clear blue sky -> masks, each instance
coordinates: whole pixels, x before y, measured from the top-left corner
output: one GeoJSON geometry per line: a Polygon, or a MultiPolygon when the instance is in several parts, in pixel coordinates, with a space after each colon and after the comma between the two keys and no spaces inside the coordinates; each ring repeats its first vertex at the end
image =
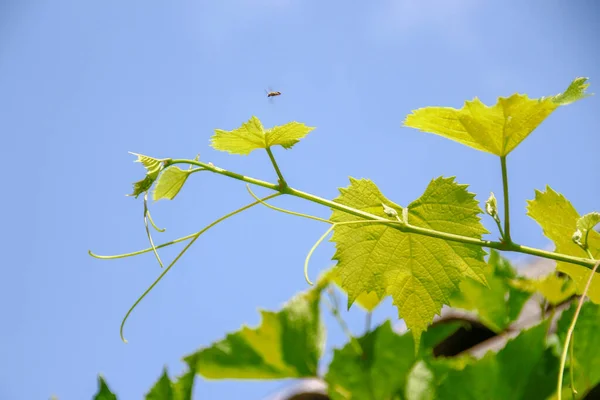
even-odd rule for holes
{"type": "MultiPolygon", "coordinates": [[[[418,197],[433,177],[455,175],[484,201],[492,190],[500,194],[499,159],[444,139],[400,126],[410,110],[429,105],[458,106],[478,95],[486,104],[517,91],[536,97],[559,93],[577,76],[590,76],[592,92],[600,92],[600,11],[595,1],[385,1],[357,2],[296,0],[180,1],[0,1],[0,123],[2,164],[2,277],[0,281],[1,327],[0,399],[45,399],[54,393],[62,400],[88,399],[96,391],[96,375],[102,372],[121,399],[140,399],[167,364],[172,374],[182,371],[181,357],[241,326],[258,324],[257,306],[273,310],[306,285],[301,273],[305,254],[326,227],[259,207],[226,222],[204,236],[131,316],[125,332],[130,344],[120,342],[119,322],[130,305],[161,272],[152,255],[116,261],[98,261],[86,255],[89,248],[104,255],[147,248],[140,200],[124,196],[144,172],[127,150],[159,157],[193,158],[198,152],[205,161],[272,182],[276,178],[265,155],[232,156],[212,150],[208,144],[214,128],[233,129],[255,114],[268,126],[296,120],[318,128],[291,151],[274,151],[290,185],[332,199],[351,176],[372,178],[387,196],[404,205],[418,197]],[[284,93],[271,105],[264,90],[269,86],[284,93]]],[[[526,245],[549,247],[538,226],[525,216],[525,200],[547,184],[567,196],[581,213],[600,209],[598,163],[600,103],[599,95],[558,110],[509,157],[514,239],[526,245]]],[[[190,233],[223,214],[251,201],[241,182],[200,173],[192,178],[176,200],[152,204],[153,217],[168,232],[154,237],[160,242],[190,233]]],[[[197,399],[260,399],[282,386],[282,382],[197,382],[197,399]]],[[[329,211],[296,199],[278,199],[275,204],[328,217],[329,211]]],[[[329,265],[334,247],[327,243],[314,255],[312,277],[329,265]]],[[[345,340],[329,317],[328,351],[345,340]]],[[[363,313],[353,309],[348,318],[355,333],[363,330],[363,313]]],[[[375,315],[376,323],[395,314],[388,301],[375,315]]]]}

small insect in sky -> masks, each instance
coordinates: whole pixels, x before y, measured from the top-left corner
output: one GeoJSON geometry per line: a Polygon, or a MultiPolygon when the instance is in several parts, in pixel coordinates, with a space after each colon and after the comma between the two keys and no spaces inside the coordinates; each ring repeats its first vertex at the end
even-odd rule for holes
{"type": "Polygon", "coordinates": [[[277,91],[266,90],[267,96],[269,98],[282,95],[281,94],[281,92],[277,91]]]}

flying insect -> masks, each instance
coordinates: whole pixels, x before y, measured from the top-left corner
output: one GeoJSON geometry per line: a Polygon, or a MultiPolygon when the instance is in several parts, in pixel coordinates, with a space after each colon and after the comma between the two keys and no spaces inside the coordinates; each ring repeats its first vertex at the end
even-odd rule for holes
{"type": "Polygon", "coordinates": [[[269,98],[282,95],[280,94],[282,93],[278,91],[274,91],[266,90],[267,96],[269,98]]]}

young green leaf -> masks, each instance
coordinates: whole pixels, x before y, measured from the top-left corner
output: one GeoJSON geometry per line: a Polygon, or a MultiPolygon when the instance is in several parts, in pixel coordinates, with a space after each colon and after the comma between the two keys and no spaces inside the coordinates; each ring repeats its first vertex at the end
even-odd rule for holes
{"type": "Polygon", "coordinates": [[[581,241],[582,245],[586,248],[587,247],[587,243],[589,232],[593,230],[600,222],[600,212],[591,212],[578,219],[576,226],[578,231],[581,232],[581,241]]]}
{"type": "Polygon", "coordinates": [[[504,261],[499,255],[490,258],[489,267],[485,272],[488,288],[471,279],[466,279],[460,282],[459,291],[455,292],[450,301],[450,306],[476,312],[484,325],[497,333],[504,331],[513,322],[517,319],[525,303],[532,296],[530,292],[523,291],[510,285],[509,280],[506,279],[506,271],[500,267],[500,261],[504,261]]]}
{"type": "MultiPolygon", "coordinates": [[[[600,347],[600,335],[598,335],[600,328],[600,306],[587,302],[583,304],[578,318],[573,339],[573,343],[574,369],[575,387],[579,393],[580,398],[584,398],[586,393],[600,382],[600,358],[598,350],[600,347]]],[[[565,342],[566,336],[574,314],[577,305],[574,301],[570,308],[564,312],[557,324],[557,333],[561,344],[565,342]]],[[[565,370],[565,381],[563,394],[563,398],[570,398],[570,388],[569,375],[565,370]]]]}
{"type": "Polygon", "coordinates": [[[233,154],[247,155],[254,150],[259,149],[266,149],[276,145],[289,149],[303,138],[314,129],[298,122],[291,122],[281,126],[276,126],[270,129],[265,130],[257,117],[253,116],[249,121],[245,123],[239,128],[229,131],[219,129],[215,129],[215,133],[211,139],[211,144],[213,148],[233,154]]]}
{"type": "Polygon", "coordinates": [[[150,175],[146,175],[145,178],[139,181],[133,183],[133,191],[132,193],[127,195],[128,196],[132,196],[136,198],[141,194],[147,192],[152,186],[156,178],[152,178],[150,175]]]}
{"type": "Polygon", "coordinates": [[[591,85],[587,82],[588,78],[583,77],[579,77],[574,80],[569,86],[565,92],[556,95],[551,97],[552,101],[560,105],[567,105],[574,102],[593,95],[586,93],[586,89],[591,85]]]}
{"type": "Polygon", "coordinates": [[[110,389],[102,376],[98,376],[98,391],[95,395],[93,399],[96,400],[117,400],[117,397],[110,389]]]}
{"type": "Polygon", "coordinates": [[[491,192],[489,197],[485,204],[485,212],[497,221],[499,221],[498,210],[497,205],[497,201],[493,192],[491,192]]]}
{"type": "Polygon", "coordinates": [[[415,361],[414,340],[409,334],[399,335],[393,331],[389,320],[376,329],[357,339],[364,354],[358,354],[354,346],[349,343],[341,349],[334,350],[334,355],[325,379],[328,384],[329,395],[332,400],[353,399],[393,399],[395,395],[403,392],[408,373],[415,361]]]}
{"type": "MultiPolygon", "coordinates": [[[[542,228],[545,236],[554,242],[556,247],[555,251],[565,254],[587,258],[588,256],[584,250],[572,241],[572,235],[576,228],[580,217],[576,210],[566,198],[553,190],[548,186],[545,192],[536,191],[534,200],[528,200],[528,215],[536,221],[542,228]]],[[[567,274],[574,280],[577,287],[577,293],[582,293],[590,274],[590,270],[584,267],[564,262],[557,262],[557,269],[567,274]]],[[[596,258],[600,257],[600,233],[593,231],[589,231],[587,243],[592,255],[596,258]]],[[[593,279],[588,294],[589,298],[596,303],[600,303],[600,279],[593,279]]]]}
{"type": "Polygon", "coordinates": [[[156,201],[165,198],[171,200],[177,195],[185,183],[191,171],[189,170],[183,170],[175,166],[171,166],[163,171],[158,180],[153,195],[153,200],[156,201]]]}
{"type": "Polygon", "coordinates": [[[137,160],[134,162],[138,162],[142,163],[147,172],[145,178],[141,180],[134,183],[133,185],[134,187],[133,192],[127,196],[133,196],[136,198],[141,194],[149,190],[156,179],[158,175],[162,169],[164,162],[168,159],[158,159],[136,153],[129,152],[137,157],[137,160]]]}
{"type": "MultiPolygon", "coordinates": [[[[480,247],[402,232],[384,225],[372,224],[336,225],[331,240],[337,244],[334,259],[338,261],[337,269],[342,287],[348,295],[349,307],[362,293],[375,292],[380,299],[389,294],[398,308],[399,313],[413,333],[417,341],[421,333],[449,300],[463,278],[470,277],[485,284],[484,270],[486,265],[483,259],[486,252],[480,247]]],[[[410,225],[478,238],[488,231],[481,225],[479,215],[481,211],[473,195],[467,191],[466,186],[455,183],[453,178],[439,178],[432,181],[422,196],[409,205],[410,225]]],[[[386,218],[382,203],[397,210],[398,214],[403,215],[402,208],[385,198],[374,183],[366,179],[357,180],[351,178],[351,186],[340,190],[341,196],[334,201],[366,212],[386,218]]],[[[354,221],[356,217],[334,209],[331,222],[354,221]]]]}
{"type": "Polygon", "coordinates": [[[496,354],[489,352],[482,358],[463,367],[450,360],[432,361],[429,365],[429,371],[419,371],[419,374],[411,373],[407,387],[411,389],[407,394],[407,399],[466,400],[480,399],[493,400],[546,400],[553,392],[556,384],[555,379],[558,369],[558,359],[545,344],[547,321],[518,334],[515,339],[509,341],[504,348],[496,354]]]}
{"type": "Polygon", "coordinates": [[[329,279],[323,279],[312,289],[295,296],[278,312],[273,312],[261,310],[262,322],[257,328],[242,327],[239,331],[229,334],[222,340],[187,357],[187,363],[194,358],[196,373],[211,379],[275,379],[313,377],[318,376],[317,365],[322,352],[325,338],[324,327],[321,322],[319,305],[321,292],[329,284],[329,279]]]}
{"type": "Polygon", "coordinates": [[[513,150],[557,108],[562,105],[570,104],[587,96],[585,89],[590,85],[585,83],[588,78],[576,78],[564,93],[549,98],[531,99],[526,95],[514,94],[508,98],[500,97],[494,106],[486,106],[477,98],[471,101],[466,101],[462,109],[447,107],[428,107],[415,110],[404,121],[405,126],[415,128],[425,132],[436,134],[479,150],[500,156],[506,156],[513,150]]]}

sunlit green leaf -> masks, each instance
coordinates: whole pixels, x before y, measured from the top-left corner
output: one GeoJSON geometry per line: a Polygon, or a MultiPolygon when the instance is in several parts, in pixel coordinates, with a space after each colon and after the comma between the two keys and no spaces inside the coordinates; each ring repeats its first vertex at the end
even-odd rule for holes
{"type": "Polygon", "coordinates": [[[419,371],[412,370],[409,378],[407,396],[407,400],[473,400],[477,399],[494,400],[544,400],[555,391],[558,366],[558,359],[545,344],[547,321],[521,333],[516,338],[509,341],[504,348],[497,353],[489,352],[482,359],[469,363],[465,366],[452,361],[437,360],[415,366],[419,371]]]}
{"type": "MultiPolygon", "coordinates": [[[[575,387],[579,393],[578,398],[584,398],[586,393],[600,382],[600,334],[600,306],[586,301],[583,305],[576,324],[573,339],[573,346],[575,387]]],[[[565,343],[567,332],[571,323],[577,304],[575,301],[569,309],[562,314],[557,326],[557,333],[561,344],[565,343]]],[[[565,372],[563,398],[570,399],[571,395],[569,373],[568,368],[565,372]]]]}
{"type": "MultiPolygon", "coordinates": [[[[587,253],[571,240],[580,216],[568,200],[548,186],[545,192],[536,191],[534,200],[528,200],[528,215],[536,221],[542,228],[545,236],[554,242],[556,247],[555,251],[561,253],[584,258],[588,258],[587,253]]],[[[575,281],[577,288],[577,293],[581,294],[590,275],[591,271],[585,267],[564,262],[557,262],[557,269],[567,274],[575,281]]],[[[600,257],[600,233],[591,230],[588,236],[588,246],[595,258],[600,257]]],[[[594,303],[600,303],[600,279],[593,279],[588,295],[594,303]]]]}
{"type": "Polygon", "coordinates": [[[239,128],[229,131],[219,129],[215,129],[215,133],[211,139],[211,144],[213,148],[233,154],[247,155],[252,151],[258,149],[266,149],[278,145],[283,147],[289,149],[303,138],[314,129],[298,122],[291,122],[281,126],[276,126],[270,129],[264,129],[261,122],[257,117],[253,116],[249,121],[245,123],[239,128]]]}
{"type": "Polygon", "coordinates": [[[183,170],[175,166],[170,166],[160,175],[153,193],[153,199],[156,201],[165,198],[171,200],[177,195],[185,183],[190,173],[190,170],[183,170]]]}
{"type": "Polygon", "coordinates": [[[93,399],[96,400],[117,400],[117,396],[111,391],[106,382],[102,376],[98,376],[98,391],[95,395],[93,399]]]}
{"type": "Polygon", "coordinates": [[[506,278],[506,274],[514,274],[514,269],[508,272],[505,264],[509,262],[499,256],[496,251],[492,251],[493,255],[488,262],[489,267],[486,271],[485,275],[488,285],[487,287],[471,279],[465,279],[460,283],[459,290],[451,297],[450,306],[476,312],[481,322],[489,328],[497,333],[504,331],[509,325],[517,319],[523,306],[530,296],[531,292],[526,292],[512,286],[506,278]]]}
{"type": "Polygon", "coordinates": [[[394,399],[398,396],[403,399],[404,389],[409,372],[417,359],[424,357],[432,357],[433,347],[460,328],[461,324],[456,322],[435,325],[430,327],[423,335],[419,351],[415,352],[414,339],[410,333],[399,335],[393,331],[390,321],[386,321],[374,330],[356,339],[355,345],[348,343],[341,349],[334,350],[334,355],[325,378],[328,384],[330,397],[335,400],[340,399],[394,399]],[[357,352],[357,343],[362,352],[357,352]]]}
{"type": "Polygon", "coordinates": [[[576,286],[572,280],[559,277],[554,273],[552,273],[542,278],[536,279],[531,279],[523,278],[515,279],[510,282],[511,286],[532,293],[539,292],[551,305],[556,305],[560,304],[576,293],[576,286]]]}
{"type": "MultiPolygon", "coordinates": [[[[433,318],[449,300],[463,278],[470,277],[485,284],[484,270],[486,265],[483,259],[485,252],[481,247],[446,241],[421,235],[403,233],[396,229],[380,224],[336,225],[332,239],[336,244],[335,258],[338,262],[337,269],[342,287],[348,295],[349,306],[363,293],[374,292],[380,299],[389,294],[398,308],[400,314],[417,339],[433,318]]],[[[430,183],[424,194],[408,206],[410,225],[479,238],[488,231],[481,225],[479,215],[481,211],[473,195],[467,191],[466,186],[455,183],[453,178],[438,178],[430,183]]],[[[374,183],[368,180],[351,179],[351,186],[340,190],[341,196],[334,201],[385,218],[387,217],[382,207],[382,203],[397,210],[402,216],[402,208],[383,196],[374,183]]],[[[334,209],[330,221],[337,222],[358,220],[353,216],[334,209]]]]}
{"type": "Polygon", "coordinates": [[[262,322],[257,328],[242,327],[239,331],[229,334],[222,340],[187,357],[186,362],[195,359],[197,372],[206,378],[217,379],[275,379],[309,377],[317,376],[317,365],[323,350],[325,335],[325,331],[321,321],[319,308],[320,294],[329,281],[324,278],[311,290],[298,294],[278,312],[273,312],[261,310],[262,322]]]}
{"type": "Polygon", "coordinates": [[[334,350],[334,355],[325,379],[328,384],[329,394],[332,400],[351,399],[392,399],[394,395],[402,392],[409,371],[415,361],[414,341],[412,336],[407,334],[401,336],[392,331],[390,322],[386,321],[383,325],[361,337],[357,339],[362,349],[362,354],[358,353],[355,347],[349,343],[344,348],[334,350]]]}
{"type": "Polygon", "coordinates": [[[559,106],[569,104],[588,96],[585,92],[587,78],[576,78],[564,93],[549,98],[531,99],[526,95],[514,94],[508,98],[500,97],[494,106],[486,106],[477,98],[471,101],[467,101],[461,109],[446,107],[428,107],[415,110],[404,121],[405,126],[414,128],[445,137],[476,149],[500,156],[505,156],[513,150],[559,106]]]}

